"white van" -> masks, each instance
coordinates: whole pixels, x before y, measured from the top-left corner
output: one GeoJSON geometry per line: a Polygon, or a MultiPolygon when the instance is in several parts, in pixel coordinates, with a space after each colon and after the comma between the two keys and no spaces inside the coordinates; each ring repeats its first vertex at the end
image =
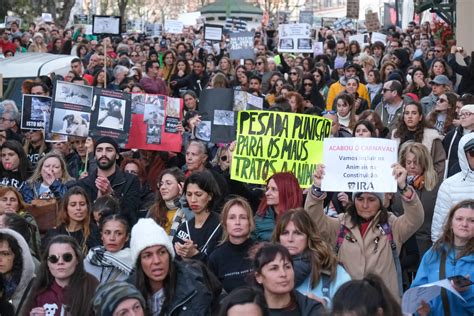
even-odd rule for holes
{"type": "Polygon", "coordinates": [[[3,77],[3,96],[1,99],[13,99],[19,107],[22,101],[21,85],[25,79],[33,79],[42,75],[47,75],[53,73],[65,76],[70,69],[70,62],[77,56],[51,54],[47,53],[18,53],[14,56],[9,58],[0,59],[0,73],[3,77]]]}

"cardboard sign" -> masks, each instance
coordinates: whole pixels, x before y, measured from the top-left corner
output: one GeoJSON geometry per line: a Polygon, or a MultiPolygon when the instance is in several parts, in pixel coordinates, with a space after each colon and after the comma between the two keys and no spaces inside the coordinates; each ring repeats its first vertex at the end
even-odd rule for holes
{"type": "Polygon", "coordinates": [[[12,22],[16,22],[17,23],[19,28],[21,28],[21,24],[22,20],[18,17],[12,16],[5,16],[4,23],[5,21],[5,27],[6,29],[10,29],[11,28],[11,24],[12,22]]]}
{"type": "Polygon", "coordinates": [[[378,15],[376,12],[368,11],[365,16],[365,25],[368,33],[369,32],[377,32],[380,28],[380,23],[378,15]]]}
{"type": "Polygon", "coordinates": [[[207,41],[215,41],[219,42],[223,39],[222,38],[223,27],[219,25],[204,24],[204,39],[207,41]]]}
{"type": "Polygon", "coordinates": [[[117,140],[118,144],[123,144],[127,143],[131,119],[131,97],[129,93],[118,91],[95,88],[94,99],[94,105],[91,113],[90,132],[90,136],[95,137],[110,136],[117,140]]]}
{"type": "Polygon", "coordinates": [[[120,29],[121,23],[121,18],[122,17],[118,16],[93,15],[93,21],[92,26],[94,35],[106,34],[115,35],[120,35],[121,33],[120,29]]]}
{"type": "Polygon", "coordinates": [[[75,14],[73,17],[73,23],[76,24],[90,24],[90,22],[89,15],[83,14],[75,14]]]}
{"type": "Polygon", "coordinates": [[[202,91],[200,96],[199,113],[201,116],[201,124],[198,125],[195,130],[195,137],[201,140],[216,143],[229,143],[235,140],[235,117],[236,113],[233,110],[233,89],[216,88],[214,89],[206,89],[202,91]]]}
{"type": "Polygon", "coordinates": [[[355,41],[358,42],[358,43],[362,50],[363,48],[363,47],[369,44],[369,34],[355,34],[357,35],[353,35],[349,36],[349,42],[355,41]]]}
{"type": "Polygon", "coordinates": [[[165,22],[164,29],[166,33],[181,34],[183,31],[183,22],[176,20],[166,20],[165,22]]]}
{"type": "Polygon", "coordinates": [[[131,95],[132,105],[132,125],[130,129],[129,138],[125,148],[130,149],[134,148],[148,150],[165,151],[180,152],[182,145],[182,138],[177,129],[178,123],[182,120],[183,100],[178,98],[173,98],[162,95],[140,94],[135,93],[131,95]]]}
{"type": "Polygon", "coordinates": [[[313,41],[310,37],[311,32],[309,24],[300,23],[298,24],[283,24],[279,26],[279,44],[278,48],[279,52],[290,52],[313,53],[313,41]]]}
{"type": "Polygon", "coordinates": [[[387,39],[386,41],[387,35],[377,32],[372,32],[371,41],[371,43],[374,43],[378,41],[383,43],[385,46],[387,39]]]}
{"type": "Polygon", "coordinates": [[[62,81],[57,81],[53,93],[52,113],[50,126],[48,131],[59,134],[66,135],[86,137],[89,136],[90,117],[91,109],[93,102],[94,92],[94,88],[90,86],[80,85],[62,81]]]}
{"type": "Polygon", "coordinates": [[[51,116],[51,98],[49,97],[33,95],[23,95],[22,107],[21,116],[21,128],[31,130],[43,130],[45,127],[45,117],[48,121],[51,116]]]}
{"type": "Polygon", "coordinates": [[[41,17],[43,21],[47,23],[51,23],[53,22],[53,18],[51,13],[42,13],[42,17],[41,17]]]}
{"type": "Polygon", "coordinates": [[[323,139],[329,136],[332,124],[330,120],[312,115],[266,111],[239,111],[237,122],[237,143],[234,151],[231,172],[231,178],[242,182],[258,184],[265,184],[268,177],[277,172],[287,171],[293,173],[297,178],[301,187],[306,188],[313,184],[312,176],[317,164],[322,161],[323,139]]]}
{"type": "Polygon", "coordinates": [[[347,0],[347,4],[346,17],[349,18],[358,20],[359,18],[359,0],[347,0]]]}
{"type": "Polygon", "coordinates": [[[392,170],[391,165],[397,162],[397,145],[395,141],[391,140],[375,138],[330,138],[324,140],[324,150],[325,176],[322,182],[322,190],[326,191],[341,192],[396,192],[397,184],[392,174],[392,170]]]}
{"type": "Polygon", "coordinates": [[[247,58],[253,59],[255,58],[254,45],[254,32],[239,32],[237,33],[230,33],[230,58],[235,60],[244,59],[249,59],[247,58]]]}

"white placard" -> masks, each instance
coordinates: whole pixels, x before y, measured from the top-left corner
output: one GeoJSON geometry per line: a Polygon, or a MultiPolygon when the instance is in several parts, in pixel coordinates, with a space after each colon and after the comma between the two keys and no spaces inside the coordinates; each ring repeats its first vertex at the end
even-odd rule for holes
{"type": "Polygon", "coordinates": [[[393,140],[374,138],[328,138],[324,140],[323,160],[325,165],[325,176],[322,182],[322,190],[336,192],[396,192],[397,184],[392,173],[391,165],[397,162],[397,143],[393,140]]]}
{"type": "Polygon", "coordinates": [[[111,34],[116,35],[120,34],[120,30],[121,18],[118,16],[104,16],[94,15],[93,18],[93,34],[111,34]]]}
{"type": "Polygon", "coordinates": [[[313,52],[314,56],[316,56],[324,54],[324,43],[322,42],[316,42],[314,43],[313,52]]]}
{"type": "Polygon", "coordinates": [[[453,293],[463,301],[466,302],[464,298],[453,288],[449,279],[443,279],[435,282],[422,285],[417,287],[411,288],[404,293],[402,300],[402,309],[403,313],[411,314],[416,312],[420,306],[422,300],[428,302],[440,295],[441,288],[444,288],[448,290],[453,293]]]}
{"type": "Polygon", "coordinates": [[[289,52],[312,53],[313,51],[313,41],[310,37],[311,32],[310,25],[306,23],[298,23],[294,24],[281,24],[279,27],[279,35],[278,52],[289,52]]]}
{"type": "Polygon", "coordinates": [[[374,43],[377,41],[382,42],[384,44],[386,44],[386,39],[388,37],[384,34],[377,32],[372,32],[371,42],[374,43]]]}
{"type": "Polygon", "coordinates": [[[210,41],[216,41],[220,42],[222,39],[223,26],[213,25],[206,25],[205,23],[204,28],[204,39],[210,41]]]}
{"type": "Polygon", "coordinates": [[[368,45],[368,40],[367,42],[368,34],[359,34],[355,35],[349,36],[349,42],[356,41],[358,42],[361,48],[362,48],[366,45],[368,45]]]}
{"type": "Polygon", "coordinates": [[[44,22],[51,23],[53,22],[53,18],[51,13],[42,13],[42,19],[44,22]]]}
{"type": "Polygon", "coordinates": [[[166,20],[165,23],[164,27],[164,31],[167,33],[180,34],[183,32],[183,22],[176,20],[166,20]]]}

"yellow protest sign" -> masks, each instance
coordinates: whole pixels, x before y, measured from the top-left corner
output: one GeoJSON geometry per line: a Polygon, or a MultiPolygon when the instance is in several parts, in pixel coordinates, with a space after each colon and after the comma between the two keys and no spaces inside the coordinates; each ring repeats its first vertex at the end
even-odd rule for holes
{"type": "Polygon", "coordinates": [[[332,122],[324,118],[312,115],[266,111],[238,111],[236,148],[233,153],[231,173],[231,178],[238,181],[256,184],[265,184],[267,179],[274,173],[288,171],[294,174],[303,188],[310,187],[312,183],[312,174],[316,167],[316,164],[322,162],[323,144],[323,139],[330,135],[332,122]]]}

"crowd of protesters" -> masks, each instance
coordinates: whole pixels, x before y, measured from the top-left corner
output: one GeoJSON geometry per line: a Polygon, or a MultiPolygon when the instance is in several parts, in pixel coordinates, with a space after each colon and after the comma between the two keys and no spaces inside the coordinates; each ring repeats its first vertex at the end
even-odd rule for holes
{"type": "Polygon", "coordinates": [[[254,31],[255,58],[230,60],[227,33],[216,48],[203,40],[202,30],[186,27],[181,34],[164,34],[158,37],[135,33],[116,38],[87,35],[81,27],[62,29],[50,23],[21,28],[13,21],[8,29],[0,29],[0,54],[7,58],[28,52],[74,55],[69,73],[24,80],[21,93],[50,96],[58,80],[131,93],[161,94],[184,99],[184,114],[178,129],[185,140],[181,153],[120,149],[115,139],[71,136],[64,142],[46,142],[43,131],[20,129],[21,105],[7,99],[0,103],[0,315],[313,315],[402,315],[401,298],[406,289],[461,275],[450,283],[460,296],[444,289],[433,300],[420,302],[418,315],[474,315],[474,287],[468,284],[474,269],[474,69],[472,58],[460,45],[446,46],[426,21],[421,26],[412,21],[405,30],[393,27],[385,29],[387,43],[377,42],[363,46],[347,39],[356,31],[323,27],[314,32],[315,40],[324,42],[324,54],[278,53],[278,36],[263,27],[254,31]],[[312,187],[302,191],[294,174],[280,171],[271,176],[264,187],[231,180],[230,171],[235,143],[216,144],[197,141],[192,134],[200,122],[199,101],[203,89],[224,88],[245,91],[264,99],[263,110],[319,115],[332,121],[331,137],[368,137],[394,139],[399,144],[398,162],[393,167],[393,177],[398,187],[397,193],[369,192],[325,192],[320,189],[328,160],[314,170],[312,187]],[[53,224],[45,222],[48,214],[54,214],[53,224]]]}

